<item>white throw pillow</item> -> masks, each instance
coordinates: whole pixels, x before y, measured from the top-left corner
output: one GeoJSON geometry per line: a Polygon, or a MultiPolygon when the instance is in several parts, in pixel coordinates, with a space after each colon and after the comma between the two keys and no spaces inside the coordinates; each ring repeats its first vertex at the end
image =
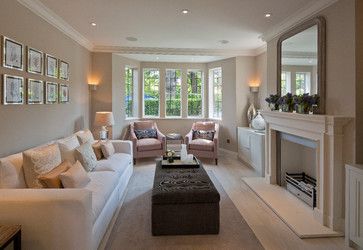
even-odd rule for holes
{"type": "Polygon", "coordinates": [[[19,188],[17,187],[21,186],[21,181],[17,172],[16,168],[11,162],[6,159],[0,159],[0,188],[19,188]]]}
{"type": "Polygon", "coordinates": [[[86,172],[79,161],[77,161],[74,165],[65,172],[61,173],[59,176],[60,179],[64,188],[82,188],[87,185],[90,180],[90,179],[86,172]]]}
{"type": "Polygon", "coordinates": [[[86,130],[84,131],[80,131],[76,133],[76,135],[78,139],[80,144],[83,144],[87,142],[93,143],[94,142],[94,138],[92,132],[90,130],[86,130]]]}
{"type": "Polygon", "coordinates": [[[90,142],[87,142],[76,148],[76,158],[82,165],[87,172],[89,172],[93,170],[96,166],[97,162],[97,159],[90,142]]]}
{"type": "Polygon", "coordinates": [[[76,161],[75,153],[75,149],[80,146],[79,142],[76,136],[77,135],[72,135],[72,136],[62,139],[58,141],[59,148],[61,153],[62,161],[68,161],[72,164],[74,164],[76,161]]]}
{"type": "Polygon", "coordinates": [[[111,141],[107,141],[102,143],[101,142],[101,146],[102,152],[106,159],[107,158],[108,158],[115,153],[115,150],[113,145],[111,141]]]}
{"type": "Polygon", "coordinates": [[[28,150],[23,153],[23,166],[25,178],[26,183],[29,188],[41,188],[43,187],[38,180],[38,176],[42,174],[46,173],[50,171],[54,168],[61,164],[61,155],[58,144],[54,144],[41,147],[28,150]]]}

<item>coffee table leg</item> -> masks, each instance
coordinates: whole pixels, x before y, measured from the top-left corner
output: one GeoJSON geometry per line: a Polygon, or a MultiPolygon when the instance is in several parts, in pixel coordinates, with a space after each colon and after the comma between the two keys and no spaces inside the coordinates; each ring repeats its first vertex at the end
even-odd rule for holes
{"type": "Polygon", "coordinates": [[[14,240],[14,250],[21,250],[21,231],[20,231],[15,235],[14,240]]]}

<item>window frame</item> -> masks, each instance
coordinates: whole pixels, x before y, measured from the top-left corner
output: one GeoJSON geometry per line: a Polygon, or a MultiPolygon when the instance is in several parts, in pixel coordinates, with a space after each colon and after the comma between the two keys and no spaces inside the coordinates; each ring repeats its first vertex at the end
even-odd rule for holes
{"type": "Polygon", "coordinates": [[[209,99],[208,106],[209,109],[208,116],[211,119],[218,120],[222,120],[223,114],[223,71],[222,67],[213,67],[215,68],[211,68],[208,70],[209,76],[209,80],[208,84],[209,96],[208,101],[209,99]],[[214,71],[216,70],[220,70],[221,72],[221,113],[220,117],[215,117],[214,114],[215,101],[214,82],[214,71]]]}
{"type": "Polygon", "coordinates": [[[187,101],[186,104],[186,115],[188,119],[195,119],[204,118],[205,116],[205,109],[204,90],[205,85],[204,80],[204,71],[201,69],[198,68],[194,69],[187,69],[186,84],[187,91],[186,96],[187,101]],[[189,72],[201,72],[201,93],[202,105],[201,115],[199,116],[189,116],[189,95],[188,90],[189,86],[188,82],[189,76],[189,72]]]}
{"type": "Polygon", "coordinates": [[[127,120],[131,120],[137,118],[137,113],[138,93],[138,68],[127,65],[124,68],[124,104],[126,107],[126,83],[127,69],[131,69],[132,71],[132,96],[133,100],[132,107],[132,116],[128,116],[125,108],[125,119],[127,120]]]}
{"type": "Polygon", "coordinates": [[[164,98],[164,106],[165,118],[168,119],[177,118],[181,118],[183,113],[183,108],[182,104],[183,100],[183,80],[182,76],[183,72],[182,69],[165,68],[165,75],[164,98]],[[167,84],[167,70],[180,71],[180,115],[178,116],[168,116],[167,113],[167,94],[166,90],[167,84]]]}
{"type": "Polygon", "coordinates": [[[143,68],[142,71],[142,80],[143,78],[142,85],[142,117],[145,118],[160,118],[160,107],[161,103],[160,99],[161,95],[160,83],[161,79],[160,74],[160,69],[158,68],[143,68]],[[145,92],[145,70],[150,70],[158,71],[159,73],[159,81],[158,90],[159,94],[158,111],[158,115],[156,116],[149,115],[145,115],[145,102],[144,98],[145,92]]]}

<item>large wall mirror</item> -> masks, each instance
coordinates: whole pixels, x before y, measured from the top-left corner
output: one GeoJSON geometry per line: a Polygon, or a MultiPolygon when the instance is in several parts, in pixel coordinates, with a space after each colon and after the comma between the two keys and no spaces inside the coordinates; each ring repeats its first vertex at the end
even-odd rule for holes
{"type": "Polygon", "coordinates": [[[281,36],[278,42],[277,83],[277,93],[280,95],[284,95],[291,92],[294,95],[300,95],[306,93],[313,94],[317,94],[320,96],[319,113],[325,113],[325,19],[322,17],[316,17],[297,26],[287,32],[281,36]]]}

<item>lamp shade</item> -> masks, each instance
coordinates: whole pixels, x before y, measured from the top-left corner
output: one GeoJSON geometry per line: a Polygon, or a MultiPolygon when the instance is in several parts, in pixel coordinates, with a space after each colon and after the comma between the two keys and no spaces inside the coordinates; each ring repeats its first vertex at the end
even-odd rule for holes
{"type": "Polygon", "coordinates": [[[96,112],[94,124],[96,126],[100,126],[98,127],[105,126],[110,126],[114,125],[114,120],[113,113],[111,112],[96,112]]]}

